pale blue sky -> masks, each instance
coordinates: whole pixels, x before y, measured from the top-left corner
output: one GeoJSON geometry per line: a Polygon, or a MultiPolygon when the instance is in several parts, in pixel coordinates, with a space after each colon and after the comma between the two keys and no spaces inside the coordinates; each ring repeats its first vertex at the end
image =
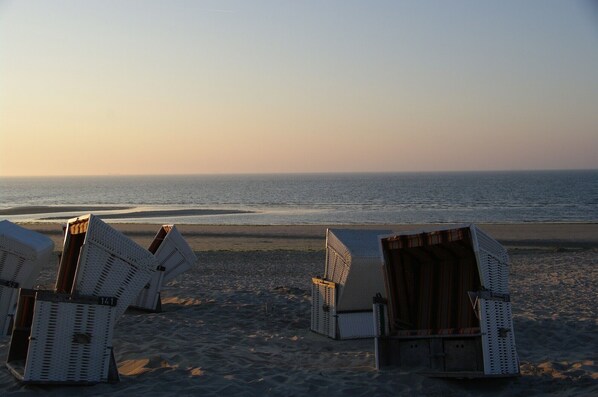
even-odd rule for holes
{"type": "Polygon", "coordinates": [[[382,171],[598,168],[598,6],[589,1],[201,1],[37,1],[0,1],[0,176],[23,175],[382,171]]]}

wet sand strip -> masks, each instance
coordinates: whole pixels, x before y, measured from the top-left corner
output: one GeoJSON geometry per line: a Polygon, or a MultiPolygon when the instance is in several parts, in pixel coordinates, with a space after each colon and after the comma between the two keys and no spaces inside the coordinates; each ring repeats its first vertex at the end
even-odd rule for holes
{"type": "Polygon", "coordinates": [[[51,213],[74,212],[88,213],[91,212],[104,211],[125,210],[135,208],[130,206],[21,206],[19,207],[14,207],[6,209],[0,209],[0,215],[8,216],[13,215],[21,215],[38,214],[51,213]]]}

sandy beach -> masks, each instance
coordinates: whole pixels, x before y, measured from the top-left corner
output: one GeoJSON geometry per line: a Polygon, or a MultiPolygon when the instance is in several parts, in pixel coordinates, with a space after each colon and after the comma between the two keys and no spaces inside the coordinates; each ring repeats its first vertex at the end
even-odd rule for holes
{"type": "MultiPolygon", "coordinates": [[[[310,331],[311,277],[324,271],[325,225],[279,226],[243,226],[177,225],[199,258],[197,266],[167,285],[163,293],[163,313],[127,312],[116,325],[113,344],[121,378],[120,383],[78,387],[23,386],[6,370],[0,370],[0,395],[100,395],[307,396],[389,396],[393,395],[460,396],[598,395],[598,320],[596,303],[598,275],[598,224],[493,224],[479,226],[508,248],[511,261],[510,287],[517,347],[521,365],[521,377],[508,379],[448,380],[428,378],[413,372],[395,369],[377,371],[374,366],[373,339],[335,341],[310,331]]],[[[159,226],[146,224],[113,224],[144,247],[148,246],[159,226]]],[[[62,229],[59,223],[31,223],[22,226],[44,233],[54,240],[57,250],[61,247],[62,229]]],[[[57,260],[43,268],[39,281],[40,288],[52,288],[56,276],[57,260]]],[[[423,229],[424,225],[370,225],[350,227],[401,230],[423,229]]],[[[10,338],[0,336],[0,360],[5,360],[10,338]]]]}

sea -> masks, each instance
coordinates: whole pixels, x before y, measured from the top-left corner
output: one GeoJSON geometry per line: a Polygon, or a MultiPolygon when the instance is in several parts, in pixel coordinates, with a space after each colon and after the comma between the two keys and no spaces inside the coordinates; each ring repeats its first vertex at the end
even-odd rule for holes
{"type": "MultiPolygon", "coordinates": [[[[265,225],[288,224],[330,224],[496,223],[549,222],[598,222],[598,170],[558,171],[441,172],[435,173],[338,173],[304,174],[125,176],[46,177],[0,178],[0,209],[31,206],[90,206],[94,207],[126,206],[128,210],[113,210],[105,213],[122,213],[121,217],[110,222],[265,225]],[[202,213],[172,212],[187,209],[220,211],[202,213]],[[135,217],[136,211],[149,211],[151,216],[135,217]]],[[[10,221],[39,221],[46,218],[49,214],[0,215],[10,221]]],[[[65,219],[83,214],[59,213],[65,219]]]]}

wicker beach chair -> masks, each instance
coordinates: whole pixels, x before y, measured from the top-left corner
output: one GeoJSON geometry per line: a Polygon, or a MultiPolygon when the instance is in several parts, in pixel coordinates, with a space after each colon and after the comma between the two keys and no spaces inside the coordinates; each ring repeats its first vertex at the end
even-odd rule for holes
{"type": "Polygon", "coordinates": [[[12,333],[12,325],[15,311],[19,288],[32,288],[40,272],[42,265],[49,263],[54,246],[53,241],[42,234],[23,228],[5,220],[0,222],[0,334],[5,335],[12,333]]]}
{"type": "Polygon", "coordinates": [[[326,233],[326,261],[324,274],[322,278],[316,277],[312,278],[311,330],[334,339],[350,339],[374,337],[375,332],[372,320],[372,298],[376,293],[385,294],[382,274],[379,235],[388,235],[392,231],[384,230],[328,229],[326,233]]]}
{"type": "Polygon", "coordinates": [[[63,250],[54,291],[21,290],[7,360],[7,366],[16,378],[26,383],[61,383],[88,384],[119,381],[112,349],[112,336],[115,323],[154,273],[157,265],[153,255],[93,215],[68,220],[63,250]]]}
{"type": "Polygon", "coordinates": [[[192,268],[197,262],[197,258],[191,248],[174,225],[163,225],[158,232],[148,249],[155,257],[158,263],[157,270],[149,281],[145,286],[130,307],[153,312],[161,312],[161,300],[160,293],[164,285],[169,281],[186,271],[192,268]]]}
{"type": "Polygon", "coordinates": [[[381,238],[381,244],[384,261],[384,279],[388,299],[377,299],[374,304],[374,322],[376,330],[375,347],[376,368],[395,366],[406,369],[418,369],[427,374],[435,376],[471,378],[480,377],[500,377],[515,376],[519,374],[519,363],[516,351],[508,286],[509,261],[506,249],[474,225],[443,229],[434,229],[421,232],[407,233],[381,238]]]}

